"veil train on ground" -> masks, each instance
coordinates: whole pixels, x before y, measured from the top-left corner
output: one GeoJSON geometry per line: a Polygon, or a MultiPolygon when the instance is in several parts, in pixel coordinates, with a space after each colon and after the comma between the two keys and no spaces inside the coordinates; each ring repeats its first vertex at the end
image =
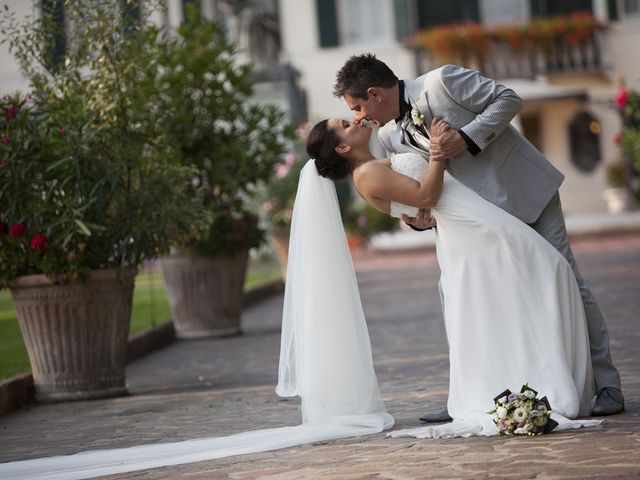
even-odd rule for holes
{"type": "Polygon", "coordinates": [[[370,342],[353,265],[342,224],[334,185],[332,181],[319,176],[314,161],[310,159],[301,172],[293,214],[284,306],[277,394],[284,397],[300,396],[301,400],[302,424],[295,426],[249,431],[223,437],[211,437],[178,442],[146,445],[117,449],[89,451],[71,455],[49,457],[0,464],[0,478],[33,480],[37,479],[58,480],[80,479],[215,459],[229,456],[274,450],[308,443],[378,433],[393,426],[394,419],[386,412],[373,367],[370,342]]]}

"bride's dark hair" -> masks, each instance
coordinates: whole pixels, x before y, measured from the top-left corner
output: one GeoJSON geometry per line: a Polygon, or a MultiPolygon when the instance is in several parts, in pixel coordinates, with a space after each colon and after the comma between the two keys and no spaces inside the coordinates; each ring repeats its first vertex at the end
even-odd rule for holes
{"type": "Polygon", "coordinates": [[[335,149],[341,142],[341,141],[334,129],[329,128],[328,124],[328,120],[323,120],[313,127],[307,139],[307,152],[310,158],[315,159],[318,172],[322,176],[334,180],[340,180],[350,175],[353,169],[352,163],[346,158],[337,153],[335,149]]]}

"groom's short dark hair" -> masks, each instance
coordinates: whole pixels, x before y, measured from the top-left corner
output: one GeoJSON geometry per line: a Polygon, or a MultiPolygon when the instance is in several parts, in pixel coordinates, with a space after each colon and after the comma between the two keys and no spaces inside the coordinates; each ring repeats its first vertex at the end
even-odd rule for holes
{"type": "Polygon", "coordinates": [[[391,87],[397,83],[398,79],[391,69],[383,62],[377,59],[374,54],[368,53],[360,55],[355,55],[350,57],[336,75],[336,81],[334,85],[334,95],[339,98],[348,95],[354,98],[368,99],[367,89],[370,87],[380,87],[387,88],[391,87]]]}

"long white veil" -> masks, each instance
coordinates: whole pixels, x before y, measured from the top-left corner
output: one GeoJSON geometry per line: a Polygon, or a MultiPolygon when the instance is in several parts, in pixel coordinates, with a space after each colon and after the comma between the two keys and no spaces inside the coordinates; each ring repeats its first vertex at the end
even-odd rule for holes
{"type": "Polygon", "coordinates": [[[331,423],[378,425],[380,430],[392,427],[393,419],[386,413],[373,367],[370,342],[356,278],[341,219],[334,182],[319,176],[314,160],[309,160],[301,172],[293,214],[289,248],[289,258],[284,302],[279,375],[279,381],[276,391],[280,396],[301,396],[303,424],[331,423]]]}
{"type": "Polygon", "coordinates": [[[393,426],[394,420],[386,411],[378,386],[372,362],[370,343],[353,266],[342,225],[334,183],[319,176],[314,161],[310,159],[301,172],[293,214],[283,314],[282,336],[277,394],[281,396],[300,396],[302,403],[302,425],[244,432],[224,437],[214,437],[109,450],[88,451],[72,455],[41,458],[0,464],[0,479],[80,479],[278,449],[306,443],[376,433],[393,426]]]}

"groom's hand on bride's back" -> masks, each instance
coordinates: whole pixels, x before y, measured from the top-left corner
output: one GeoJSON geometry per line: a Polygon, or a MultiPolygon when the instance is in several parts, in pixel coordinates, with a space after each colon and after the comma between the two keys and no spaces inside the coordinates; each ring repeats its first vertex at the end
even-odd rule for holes
{"type": "Polygon", "coordinates": [[[416,217],[410,217],[404,214],[402,216],[402,220],[413,229],[418,231],[422,231],[433,228],[437,226],[435,218],[431,214],[429,209],[425,209],[421,208],[418,213],[416,217]]]}

